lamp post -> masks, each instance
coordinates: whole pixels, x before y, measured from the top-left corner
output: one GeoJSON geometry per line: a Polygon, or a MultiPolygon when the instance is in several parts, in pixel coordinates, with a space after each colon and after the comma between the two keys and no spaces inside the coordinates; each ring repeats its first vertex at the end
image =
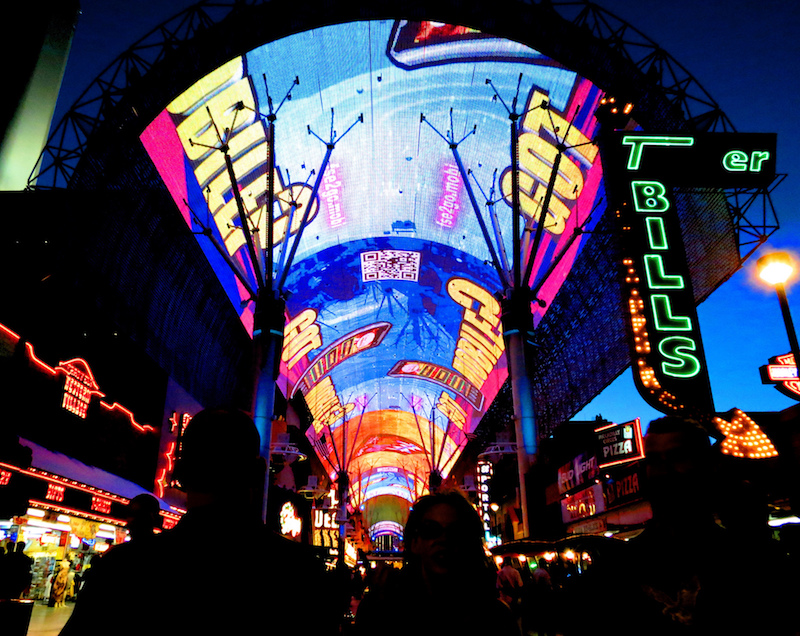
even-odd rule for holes
{"type": "Polygon", "coordinates": [[[790,312],[786,294],[785,285],[794,272],[795,267],[789,254],[782,252],[774,252],[761,257],[757,262],[757,269],[759,277],[768,284],[774,287],[777,293],[782,314],[796,368],[800,365],[800,348],[790,312]]]}

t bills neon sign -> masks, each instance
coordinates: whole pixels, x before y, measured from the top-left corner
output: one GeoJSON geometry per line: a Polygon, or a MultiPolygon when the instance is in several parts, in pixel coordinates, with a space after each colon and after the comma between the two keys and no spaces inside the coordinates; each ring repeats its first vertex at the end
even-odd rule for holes
{"type": "Polygon", "coordinates": [[[621,232],[623,256],[623,281],[628,310],[629,339],[636,383],[643,398],[661,412],[690,411],[701,414],[712,414],[714,409],[692,290],[672,186],[739,187],[766,187],[774,178],[776,136],[769,134],[712,133],[693,135],[648,134],[636,132],[617,132],[604,139],[603,151],[615,169],[608,176],[621,232]]]}

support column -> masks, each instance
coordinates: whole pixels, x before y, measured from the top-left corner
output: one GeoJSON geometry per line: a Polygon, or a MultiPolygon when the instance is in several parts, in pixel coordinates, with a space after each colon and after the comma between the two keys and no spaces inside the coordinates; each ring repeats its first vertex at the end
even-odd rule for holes
{"type": "Polygon", "coordinates": [[[253,337],[255,370],[255,385],[253,401],[253,418],[260,436],[261,447],[260,452],[266,463],[266,471],[262,507],[262,520],[266,521],[268,501],[271,435],[272,423],[275,416],[275,394],[279,372],[285,322],[285,303],[282,297],[275,294],[272,290],[261,289],[256,302],[253,337]]]}
{"type": "Polygon", "coordinates": [[[502,320],[509,374],[511,382],[520,484],[521,513],[524,536],[530,536],[530,522],[528,512],[528,504],[526,478],[531,466],[535,461],[538,450],[538,432],[533,403],[533,387],[528,370],[534,368],[533,351],[533,320],[530,305],[530,291],[526,286],[509,292],[507,297],[502,302],[502,320]]]}

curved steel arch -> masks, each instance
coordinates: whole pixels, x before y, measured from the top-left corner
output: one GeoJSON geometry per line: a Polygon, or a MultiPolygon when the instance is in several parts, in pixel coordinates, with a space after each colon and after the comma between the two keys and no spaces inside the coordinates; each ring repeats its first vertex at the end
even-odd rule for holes
{"type": "MultiPolygon", "coordinates": [[[[519,12],[518,26],[493,5],[492,18],[448,0],[417,5],[413,2],[398,0],[376,9],[345,1],[323,10],[305,12],[306,17],[293,19],[283,33],[272,33],[276,38],[323,24],[350,19],[379,18],[399,15],[429,17],[442,13],[465,18],[464,22],[479,21],[479,28],[490,30],[493,25],[499,35],[525,40],[524,29],[544,15],[566,27],[549,42],[536,42],[536,47],[595,81],[602,87],[604,83],[588,50],[598,47],[618,57],[639,75],[627,81],[630,91],[647,102],[652,92],[638,89],[640,84],[655,89],[672,109],[672,118],[676,127],[696,131],[735,131],[733,124],[715,101],[689,71],[649,37],[617,16],[588,0],[527,2],[523,0],[509,0],[503,8],[510,14],[519,12]],[[585,36],[577,47],[558,39],[578,34],[585,36]]],[[[176,56],[180,48],[240,14],[255,9],[280,12],[284,6],[274,0],[202,0],[157,26],[132,45],[98,75],[70,108],[53,131],[29,179],[28,188],[68,188],[89,139],[113,108],[156,67],[176,56]]],[[[748,214],[752,205],[740,205],[741,193],[728,194],[729,209],[738,231],[740,253],[743,261],[751,253],[753,244],[760,245],[779,227],[769,196],[770,191],[756,193],[762,213],[748,214]]],[[[619,87],[620,76],[617,72],[614,84],[619,87]]]]}
{"type": "MultiPolygon", "coordinates": [[[[88,139],[111,108],[117,105],[128,89],[139,82],[152,68],[170,58],[177,48],[242,10],[244,3],[240,0],[201,0],[153,29],[132,45],[103,70],[72,105],[53,131],[29,180],[29,186],[40,188],[66,187],[88,139]]],[[[538,7],[551,6],[564,20],[590,35],[599,43],[618,53],[664,92],[670,102],[678,107],[691,128],[698,130],[734,130],[733,125],[713,99],[689,72],[657,44],[632,26],[599,6],[586,0],[575,2],[541,2],[538,7]]],[[[254,0],[249,6],[275,5],[275,0],[254,0]]],[[[314,26],[297,19],[293,24],[297,31],[314,26]]],[[[538,5],[519,0],[512,0],[511,4],[532,8],[538,5]]],[[[412,6],[412,2],[400,2],[395,4],[412,6]]]]}

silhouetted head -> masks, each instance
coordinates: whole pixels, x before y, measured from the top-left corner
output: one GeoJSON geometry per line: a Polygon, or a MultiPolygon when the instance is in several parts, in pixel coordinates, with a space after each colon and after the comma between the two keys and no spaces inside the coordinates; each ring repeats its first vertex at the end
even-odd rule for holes
{"type": "Polygon", "coordinates": [[[191,506],[192,495],[206,503],[222,500],[245,500],[249,491],[263,483],[265,468],[264,460],[259,456],[260,438],[254,423],[248,415],[236,409],[208,409],[200,412],[192,418],[182,436],[180,452],[175,471],[175,476],[189,496],[191,506]]]}
{"type": "Polygon", "coordinates": [[[126,512],[127,527],[133,540],[149,535],[153,534],[155,529],[161,526],[160,509],[160,505],[156,497],[148,493],[143,493],[136,496],[129,502],[126,512]]]}
{"type": "Polygon", "coordinates": [[[448,578],[472,572],[483,567],[484,554],[483,545],[483,525],[477,512],[464,496],[457,492],[449,492],[430,495],[420,498],[411,509],[404,531],[405,560],[408,565],[420,568],[427,578],[448,578]]]}
{"type": "Polygon", "coordinates": [[[695,420],[671,416],[657,419],[651,422],[645,439],[645,459],[648,494],[655,514],[675,515],[675,520],[702,512],[708,505],[708,490],[712,467],[713,455],[707,431],[695,420]]]}

